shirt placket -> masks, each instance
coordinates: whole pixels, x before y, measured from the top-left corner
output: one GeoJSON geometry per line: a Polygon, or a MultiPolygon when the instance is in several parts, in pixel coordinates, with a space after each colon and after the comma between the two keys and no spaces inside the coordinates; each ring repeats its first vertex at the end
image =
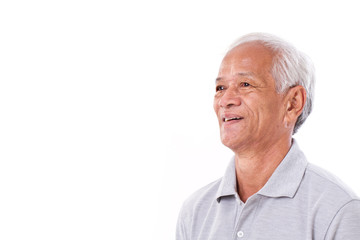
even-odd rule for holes
{"type": "Polygon", "coordinates": [[[251,231],[251,226],[255,216],[258,205],[259,205],[260,197],[259,195],[253,195],[253,196],[249,198],[245,204],[243,202],[239,201],[239,203],[237,211],[237,218],[235,227],[233,235],[233,239],[236,240],[241,240],[250,239],[251,231]]]}

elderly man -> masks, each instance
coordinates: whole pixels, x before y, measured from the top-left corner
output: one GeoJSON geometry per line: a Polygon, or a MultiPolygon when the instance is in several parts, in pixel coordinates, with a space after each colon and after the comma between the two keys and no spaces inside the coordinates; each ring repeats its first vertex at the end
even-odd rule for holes
{"type": "Polygon", "coordinates": [[[272,35],[256,33],[244,36],[232,45],[222,61],[216,83],[216,91],[214,101],[214,107],[219,123],[222,143],[234,152],[234,156],[222,178],[198,190],[184,203],[179,216],[176,235],[178,240],[281,239],[291,240],[318,239],[333,239],[360,240],[360,200],[338,180],[330,174],[308,162],[292,136],[299,128],[311,112],[314,86],[314,71],[310,60],[290,44],[272,35]]]}

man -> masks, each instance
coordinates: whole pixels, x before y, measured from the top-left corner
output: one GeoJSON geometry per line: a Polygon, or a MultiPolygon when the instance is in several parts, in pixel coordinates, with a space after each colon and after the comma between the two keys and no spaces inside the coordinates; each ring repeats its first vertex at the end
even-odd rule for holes
{"type": "Polygon", "coordinates": [[[290,44],[272,35],[255,33],[243,37],[233,44],[222,61],[216,83],[216,91],[214,101],[214,107],[219,123],[222,143],[233,151],[235,155],[222,178],[200,189],[185,202],[179,216],[177,228],[177,240],[281,239],[291,240],[318,239],[342,239],[351,240],[360,239],[360,200],[338,180],[328,173],[308,162],[296,142],[292,137],[311,112],[313,99],[314,71],[310,60],[290,44]]]}

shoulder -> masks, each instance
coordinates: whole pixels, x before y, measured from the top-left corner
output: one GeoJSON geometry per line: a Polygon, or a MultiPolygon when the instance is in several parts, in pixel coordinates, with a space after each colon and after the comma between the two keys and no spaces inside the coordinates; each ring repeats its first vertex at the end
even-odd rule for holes
{"type": "Polygon", "coordinates": [[[325,239],[333,240],[336,239],[344,239],[351,240],[360,239],[360,199],[355,199],[348,202],[342,206],[334,216],[327,230],[325,239]]]}
{"type": "Polygon", "coordinates": [[[178,218],[176,234],[176,239],[190,239],[191,229],[192,224],[193,226],[193,221],[196,216],[204,216],[212,204],[212,203],[216,201],[216,196],[222,180],[221,178],[211,183],[206,185],[190,195],[184,202],[179,214],[178,218]]]}
{"type": "Polygon", "coordinates": [[[307,183],[312,185],[315,190],[320,190],[324,194],[328,194],[328,197],[336,197],[332,200],[338,199],[342,199],[347,202],[354,200],[359,199],[353,191],[343,182],[339,178],[333,174],[313,164],[309,163],[306,169],[304,179],[307,183]]]}
{"type": "Polygon", "coordinates": [[[184,202],[181,210],[183,217],[187,216],[192,215],[193,212],[197,212],[199,209],[209,207],[212,203],[212,202],[216,201],[216,196],[222,180],[222,178],[219,179],[215,181],[214,181],[199,189],[190,195],[184,202]]]}
{"type": "Polygon", "coordinates": [[[300,201],[296,201],[296,203],[300,204],[300,209],[306,213],[308,219],[310,218],[313,225],[314,232],[318,232],[323,239],[360,239],[360,199],[352,190],[335,175],[309,162],[306,167],[302,180],[295,196],[300,201]]]}
{"type": "Polygon", "coordinates": [[[216,199],[216,195],[221,183],[222,179],[222,178],[219,179],[210,183],[199,189],[193,193],[185,200],[184,205],[188,207],[200,204],[201,203],[206,202],[211,200],[211,201],[216,199]]]}
{"type": "MultiPolygon", "coordinates": [[[[337,177],[331,173],[313,164],[308,164],[305,171],[302,182],[298,191],[298,196],[303,204],[307,206],[307,212],[313,217],[317,227],[322,226],[330,226],[334,223],[334,219],[342,219],[352,212],[355,213],[354,209],[360,209],[360,203],[359,199],[353,191],[337,177]]],[[[355,218],[360,219],[360,216],[357,212],[355,218]]]]}

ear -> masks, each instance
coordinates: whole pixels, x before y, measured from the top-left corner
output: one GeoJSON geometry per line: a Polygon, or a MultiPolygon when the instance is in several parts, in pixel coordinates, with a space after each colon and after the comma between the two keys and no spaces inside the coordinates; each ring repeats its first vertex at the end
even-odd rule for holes
{"type": "Polygon", "coordinates": [[[285,119],[284,119],[287,126],[294,126],[298,118],[302,112],[306,101],[306,91],[303,86],[296,86],[291,88],[290,88],[286,95],[286,108],[285,119]]]}

